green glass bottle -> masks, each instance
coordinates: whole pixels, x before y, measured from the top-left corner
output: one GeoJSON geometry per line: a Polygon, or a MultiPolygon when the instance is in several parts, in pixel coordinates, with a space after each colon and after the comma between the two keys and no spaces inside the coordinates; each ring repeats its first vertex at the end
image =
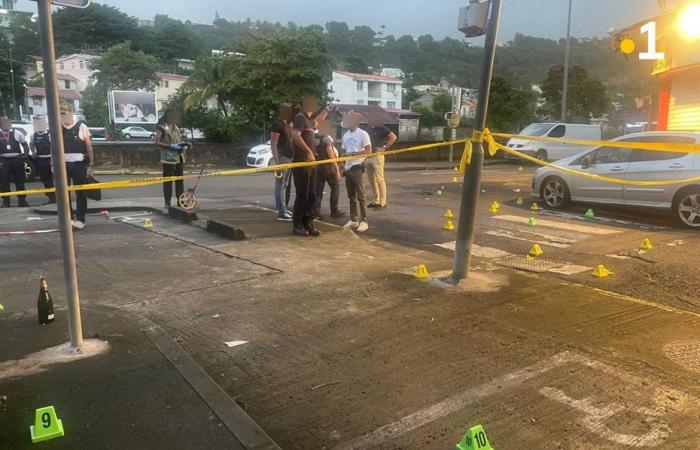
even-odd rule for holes
{"type": "Polygon", "coordinates": [[[54,322],[54,309],[52,299],[48,289],[47,281],[42,277],[40,283],[40,290],[37,303],[39,323],[43,325],[54,322]]]}

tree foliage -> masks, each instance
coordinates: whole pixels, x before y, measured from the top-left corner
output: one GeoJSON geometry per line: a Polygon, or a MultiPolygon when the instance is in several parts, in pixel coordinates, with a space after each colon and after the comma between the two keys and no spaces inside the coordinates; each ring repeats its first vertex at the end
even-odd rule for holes
{"type": "Polygon", "coordinates": [[[88,8],[67,8],[59,9],[53,16],[56,46],[56,50],[59,55],[94,50],[101,50],[126,41],[138,38],[139,31],[136,19],[125,14],[115,7],[93,2],[88,8]]]}
{"type": "MultiPolygon", "coordinates": [[[[580,66],[574,66],[570,69],[567,107],[568,115],[571,120],[588,121],[591,116],[599,116],[608,111],[609,107],[609,101],[606,94],[606,88],[601,82],[590,77],[587,70],[580,66]]],[[[561,109],[563,92],[564,69],[562,65],[552,66],[542,84],[543,95],[547,101],[547,105],[551,114],[555,117],[561,116],[561,109]]]]}
{"type": "Polygon", "coordinates": [[[515,132],[531,121],[534,116],[534,97],[532,91],[527,89],[515,86],[505,78],[500,76],[494,76],[491,85],[491,92],[489,100],[488,120],[487,124],[492,130],[502,132],[515,132]]]}
{"type": "Polygon", "coordinates": [[[13,88],[12,79],[10,72],[14,69],[14,89],[16,96],[16,102],[19,104],[24,96],[24,73],[21,61],[14,57],[10,59],[8,49],[10,45],[6,35],[0,35],[0,114],[8,114],[17,115],[18,110],[12,111],[12,106],[13,102],[12,95],[13,88]]]}
{"type": "Polygon", "coordinates": [[[149,54],[154,55],[161,59],[172,60],[180,58],[189,59],[195,59],[202,53],[201,42],[195,33],[186,24],[179,20],[173,19],[165,15],[155,15],[154,27],[147,27],[140,29],[140,34],[137,47],[135,40],[135,47],[149,54]]]}

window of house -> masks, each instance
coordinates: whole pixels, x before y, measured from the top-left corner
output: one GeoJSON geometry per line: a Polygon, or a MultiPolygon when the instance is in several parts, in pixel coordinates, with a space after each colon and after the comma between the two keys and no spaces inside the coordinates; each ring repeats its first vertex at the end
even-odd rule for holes
{"type": "Polygon", "coordinates": [[[64,70],[64,65],[65,64],[61,63],[59,65],[59,70],[64,70]]]}
{"type": "Polygon", "coordinates": [[[370,101],[369,100],[368,105],[373,106],[381,106],[381,101],[370,101]]]}
{"type": "Polygon", "coordinates": [[[169,81],[167,80],[163,80],[163,87],[165,88],[169,88],[169,81]]]}
{"type": "Polygon", "coordinates": [[[64,80],[64,88],[67,89],[71,89],[71,85],[69,80],[64,80]]]}
{"type": "Polygon", "coordinates": [[[42,106],[43,104],[43,99],[40,97],[34,97],[32,98],[33,106],[42,106]]]}
{"type": "Polygon", "coordinates": [[[361,99],[357,101],[358,106],[359,105],[363,105],[365,104],[364,100],[361,100],[361,99]]]}
{"type": "Polygon", "coordinates": [[[71,63],[71,68],[74,69],[75,69],[76,66],[74,61],[72,62],[71,63]]]}
{"type": "Polygon", "coordinates": [[[363,91],[364,89],[364,85],[363,81],[357,81],[357,90],[359,91],[363,91]]]}
{"type": "Polygon", "coordinates": [[[396,85],[394,84],[387,84],[387,91],[390,93],[395,93],[396,91],[396,85]]]}
{"type": "Polygon", "coordinates": [[[85,61],[81,60],[79,62],[80,69],[84,69],[84,62],[85,61]]]}
{"type": "Polygon", "coordinates": [[[395,109],[396,107],[396,102],[387,102],[387,108],[395,109]]]}

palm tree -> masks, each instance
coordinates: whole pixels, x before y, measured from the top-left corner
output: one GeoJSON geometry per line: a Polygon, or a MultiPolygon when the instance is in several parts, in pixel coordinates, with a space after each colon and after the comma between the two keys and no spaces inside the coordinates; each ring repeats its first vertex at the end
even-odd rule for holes
{"type": "Polygon", "coordinates": [[[189,110],[196,107],[204,104],[211,99],[215,99],[219,107],[227,118],[229,114],[229,109],[225,100],[228,96],[230,90],[228,86],[228,79],[230,75],[234,70],[239,61],[231,57],[225,56],[218,56],[216,57],[202,58],[197,61],[194,72],[183,86],[183,90],[188,93],[184,103],[185,110],[189,110]]]}

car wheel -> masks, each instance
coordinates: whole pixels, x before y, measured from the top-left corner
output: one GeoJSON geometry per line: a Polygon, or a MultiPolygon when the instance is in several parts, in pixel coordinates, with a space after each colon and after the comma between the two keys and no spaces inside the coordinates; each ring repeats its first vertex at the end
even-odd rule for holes
{"type": "Polygon", "coordinates": [[[124,138],[127,139],[131,139],[131,135],[129,134],[124,134],[124,138]]]}
{"type": "Polygon", "coordinates": [[[25,160],[24,163],[25,180],[28,181],[32,181],[37,175],[37,171],[34,165],[31,161],[25,160]]]}
{"type": "Polygon", "coordinates": [[[673,202],[673,210],[677,221],[685,227],[696,229],[700,229],[700,187],[690,187],[679,192],[673,202]]]}
{"type": "Polygon", "coordinates": [[[548,154],[546,150],[542,149],[541,149],[536,152],[536,158],[541,161],[545,161],[544,162],[548,161],[548,154]]]}
{"type": "Polygon", "coordinates": [[[570,191],[565,181],[559,177],[550,177],[545,179],[541,187],[541,197],[548,208],[557,209],[561,209],[567,206],[570,202],[570,191]]]}

